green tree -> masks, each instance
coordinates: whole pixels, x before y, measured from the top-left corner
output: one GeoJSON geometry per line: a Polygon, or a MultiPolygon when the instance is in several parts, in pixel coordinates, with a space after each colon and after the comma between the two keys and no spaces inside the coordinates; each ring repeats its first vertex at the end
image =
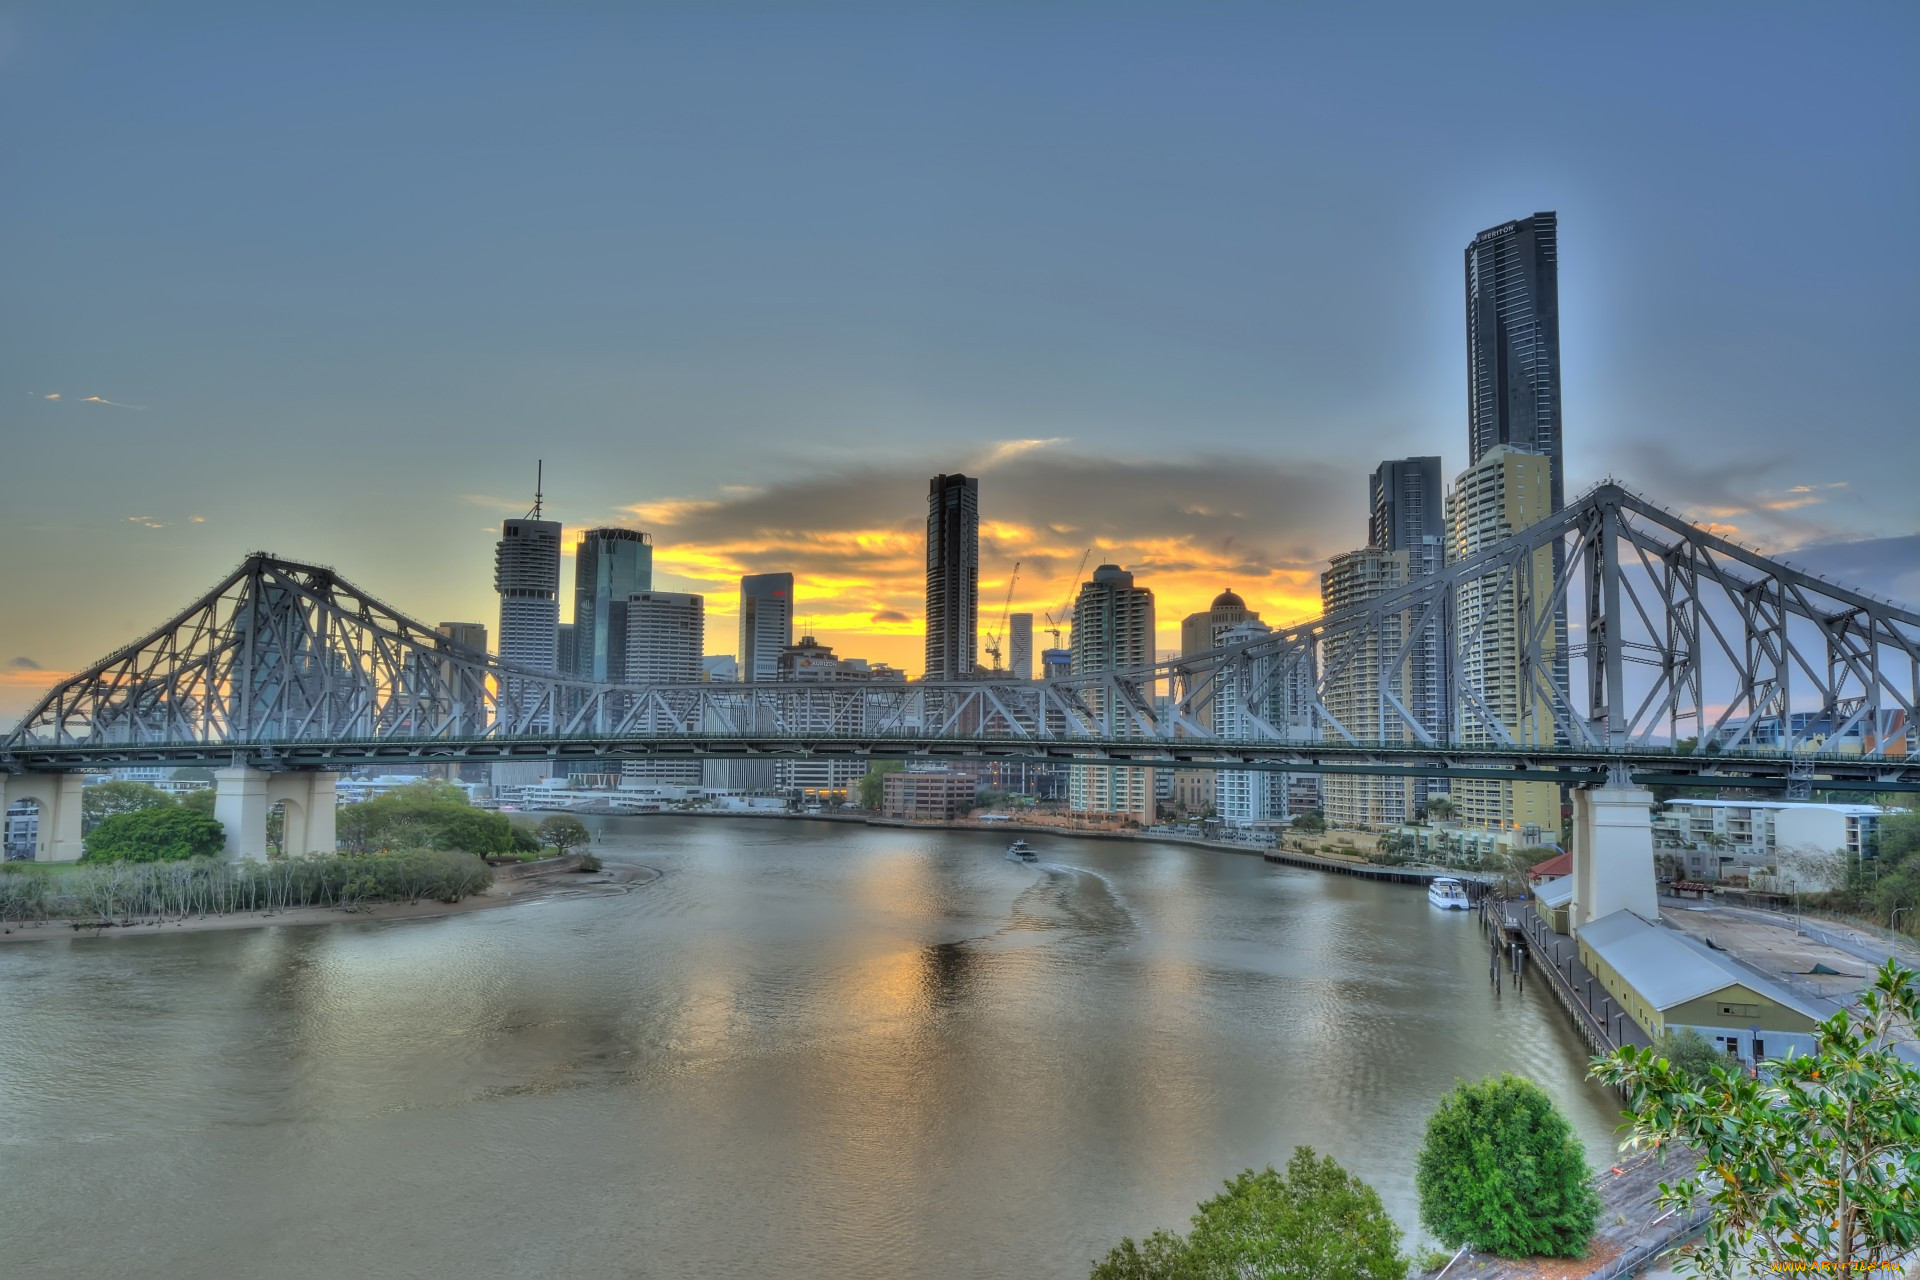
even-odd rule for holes
{"type": "Polygon", "coordinates": [[[1453,818],[1455,810],[1450,799],[1445,796],[1435,796],[1428,799],[1423,806],[1423,812],[1426,817],[1438,821],[1443,821],[1453,818]]]}
{"type": "Polygon", "coordinates": [[[899,760],[875,760],[869,764],[867,773],[859,780],[859,801],[862,807],[871,810],[881,809],[884,796],[884,775],[901,771],[904,767],[904,762],[899,760]]]}
{"type": "Polygon", "coordinates": [[[81,800],[83,834],[92,830],[105,820],[113,816],[174,805],[172,798],[152,785],[143,782],[115,780],[84,787],[81,800]]]}
{"type": "Polygon", "coordinates": [[[210,816],[214,813],[216,794],[213,788],[205,788],[185,793],[178,802],[184,808],[210,816]]]}
{"type": "Polygon", "coordinates": [[[427,843],[436,848],[467,852],[483,856],[514,852],[515,843],[512,823],[505,815],[464,805],[459,808],[433,815],[432,826],[427,843]]]}
{"type": "Polygon", "coordinates": [[[552,846],[563,857],[569,849],[589,842],[590,834],[585,825],[575,816],[564,814],[554,814],[541,821],[537,829],[538,838],[545,844],[552,846]]]}
{"type": "Polygon", "coordinates": [[[225,845],[222,825],[209,816],[171,804],[163,808],[149,808],[108,817],[84,837],[82,862],[155,862],[219,856],[225,845]]]}
{"type": "Polygon", "coordinates": [[[1092,1269],[1092,1280],[1232,1280],[1241,1276],[1280,1280],[1404,1280],[1408,1264],[1398,1253],[1400,1231],[1385,1211],[1376,1192],[1329,1157],[1320,1157],[1309,1147],[1297,1147],[1282,1174],[1270,1166],[1258,1173],[1248,1169],[1226,1182],[1224,1191],[1199,1205],[1186,1238],[1160,1229],[1138,1246],[1129,1238],[1092,1269]]]}
{"type": "Polygon", "coordinates": [[[1725,1065],[1727,1057],[1697,1031],[1690,1027],[1674,1031],[1664,1031],[1654,1039],[1652,1049],[1655,1054],[1667,1060],[1676,1077],[1692,1080],[1700,1088],[1712,1082],[1714,1069],[1725,1065]]]}
{"type": "Polygon", "coordinates": [[[1415,1169],[1422,1224],[1450,1249],[1468,1245],[1504,1256],[1580,1256],[1595,1230],[1601,1206],[1583,1149],[1567,1120],[1544,1091],[1530,1080],[1508,1074],[1474,1083],[1461,1082],[1443,1098],[1428,1124],[1415,1169]]]}
{"type": "Polygon", "coordinates": [[[1323,813],[1318,810],[1310,810],[1297,816],[1293,822],[1293,828],[1301,833],[1316,834],[1326,831],[1326,824],[1323,813]]]}
{"type": "Polygon", "coordinates": [[[1813,1052],[1767,1061],[1755,1076],[1718,1067],[1704,1085],[1655,1052],[1626,1046],[1592,1065],[1596,1079],[1629,1089],[1632,1123],[1627,1145],[1660,1147],[1683,1142],[1699,1155],[1692,1175],[1660,1186],[1662,1204],[1679,1206],[1703,1198],[1711,1210],[1706,1238],[1687,1252],[1697,1272],[1715,1280],[1775,1270],[1825,1270],[1835,1274],[1897,1274],[1920,1250],[1920,1201],[1913,1190],[1920,1177],[1920,1072],[1895,1053],[1895,1045],[1912,1042],[1920,1025],[1920,998],[1914,974],[1889,960],[1856,1005],[1817,1025],[1813,1052]]]}
{"type": "Polygon", "coordinates": [[[194,781],[213,785],[217,780],[212,769],[198,766],[184,766],[174,769],[170,776],[172,781],[179,782],[194,781]]]}

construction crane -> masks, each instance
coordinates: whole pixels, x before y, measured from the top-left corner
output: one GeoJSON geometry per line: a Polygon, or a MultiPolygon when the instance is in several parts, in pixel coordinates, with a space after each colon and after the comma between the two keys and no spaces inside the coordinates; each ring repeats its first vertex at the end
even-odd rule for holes
{"type": "Polygon", "coordinates": [[[1055,649],[1061,648],[1061,637],[1063,624],[1070,624],[1075,600],[1086,564],[1091,554],[1091,547],[1084,550],[1080,562],[1069,582],[1069,594],[1066,601],[1058,611],[1058,619],[1052,611],[1045,615],[1049,626],[1045,629],[1053,636],[1055,649]]]}
{"type": "Polygon", "coordinates": [[[999,672],[1003,670],[1001,642],[1006,630],[1012,598],[1020,569],[1020,562],[1015,561],[1010,577],[1001,617],[997,629],[988,633],[984,651],[992,658],[992,671],[999,672]]]}

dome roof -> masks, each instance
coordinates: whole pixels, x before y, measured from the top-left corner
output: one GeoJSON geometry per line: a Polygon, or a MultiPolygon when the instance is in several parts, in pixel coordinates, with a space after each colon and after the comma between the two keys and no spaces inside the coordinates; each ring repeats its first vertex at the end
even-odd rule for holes
{"type": "Polygon", "coordinates": [[[1216,610],[1230,608],[1245,608],[1245,601],[1230,589],[1219,594],[1212,602],[1211,608],[1216,610]]]}

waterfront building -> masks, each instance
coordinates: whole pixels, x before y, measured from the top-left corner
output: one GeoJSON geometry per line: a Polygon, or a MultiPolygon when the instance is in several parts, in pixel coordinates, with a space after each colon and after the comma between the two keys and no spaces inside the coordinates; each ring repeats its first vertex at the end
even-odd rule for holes
{"type": "Polygon", "coordinates": [[[882,780],[883,795],[882,812],[885,817],[921,821],[948,821],[966,816],[974,806],[977,794],[977,779],[972,773],[950,768],[924,770],[905,770],[886,774],[882,780]]]}
{"type": "Polygon", "coordinates": [[[1480,232],[1465,249],[1465,282],[1468,385],[1469,465],[1476,464],[1492,450],[1505,446],[1530,450],[1548,458],[1548,513],[1559,510],[1564,503],[1557,267],[1557,214],[1541,212],[1480,232]]]}
{"type": "MultiPolygon", "coordinates": [[[[784,683],[841,683],[876,680],[903,680],[901,674],[885,664],[835,656],[832,647],[821,643],[813,636],[807,634],[781,652],[776,663],[776,679],[784,683]]],[[[796,758],[779,761],[775,767],[775,785],[781,790],[799,793],[803,799],[825,803],[844,803],[867,771],[866,760],[825,756],[821,758],[796,758]]],[[[798,708],[799,723],[792,725],[791,732],[826,732],[834,729],[828,709],[804,703],[798,708]]]]}
{"type": "MultiPolygon", "coordinates": [[[[505,520],[496,550],[495,588],[499,597],[498,658],[504,663],[547,675],[558,671],[558,591],[560,571],[561,523],[538,518],[539,505],[528,518],[505,520]]],[[[538,695],[509,676],[502,680],[499,695],[502,706],[531,706],[538,695]]]]}
{"type": "MultiPolygon", "coordinates": [[[[1191,657],[1221,647],[1228,632],[1251,621],[1258,622],[1259,614],[1247,608],[1238,593],[1225,589],[1215,597],[1207,610],[1191,614],[1182,619],[1180,656],[1191,657]]],[[[1172,782],[1172,796],[1190,813],[1215,807],[1219,781],[1212,770],[1178,770],[1172,782]]],[[[1213,695],[1210,688],[1189,707],[1193,718],[1211,727],[1216,734],[1222,731],[1215,712],[1213,695]]]]}
{"type": "MultiPolygon", "coordinates": [[[[1348,734],[1363,742],[1404,743],[1415,738],[1398,717],[1384,714],[1381,681],[1387,680],[1387,692],[1405,701],[1411,674],[1408,662],[1393,663],[1404,639],[1405,615],[1388,615],[1375,627],[1330,633],[1323,646],[1324,702],[1328,712],[1348,734]]],[[[1335,826],[1371,828],[1405,823],[1416,806],[1413,778],[1366,775],[1333,775],[1322,779],[1326,820],[1335,826]]],[[[1410,555],[1369,546],[1334,557],[1321,578],[1323,613],[1331,614],[1360,605],[1407,583],[1410,555]]],[[[1331,724],[1323,729],[1325,739],[1343,736],[1331,724]]]]}
{"type": "MultiPolygon", "coordinates": [[[[1519,562],[1520,592],[1507,575],[1486,575],[1462,583],[1453,591],[1453,664],[1466,686],[1478,691],[1477,706],[1470,706],[1457,689],[1453,711],[1456,739],[1467,745],[1494,745],[1501,741],[1486,721],[1493,717],[1515,744],[1550,746],[1557,741],[1550,699],[1524,659],[1528,638],[1539,631],[1542,662],[1550,669],[1563,662],[1560,638],[1548,619],[1555,569],[1552,547],[1541,547],[1519,562]]],[[[1550,460],[1542,454],[1503,445],[1491,449],[1457,478],[1447,503],[1449,561],[1464,559],[1546,518],[1552,498],[1550,460]]],[[[1560,833],[1559,787],[1552,783],[1459,779],[1451,786],[1455,815],[1467,826],[1503,833],[1502,842],[1526,846],[1560,833]]]]}
{"type": "Polygon", "coordinates": [[[1010,675],[1016,680],[1027,681],[1034,678],[1033,615],[1029,611],[1009,614],[1008,666],[1010,675]]]}
{"type": "Polygon", "coordinates": [[[1793,887],[1782,892],[1820,892],[1840,887],[1832,881],[1848,860],[1877,857],[1877,828],[1884,814],[1905,812],[1861,804],[1808,802],[1767,799],[1674,799],[1652,815],[1654,848],[1672,853],[1686,879],[1711,883],[1736,870],[1750,872],[1772,867],[1772,877],[1793,887]]]}
{"type": "Polygon", "coordinates": [[[942,474],[929,480],[926,552],[925,663],[924,677],[930,681],[966,677],[974,668],[977,642],[978,565],[978,479],[956,474],[942,474]]]}
{"type": "Polygon", "coordinates": [[[599,683],[617,683],[625,679],[628,601],[635,595],[652,591],[652,544],[649,534],[628,528],[597,528],[586,531],[576,545],[572,661],[566,669],[578,678],[599,683]]]}
{"type": "MultiPolygon", "coordinates": [[[[1404,553],[1401,566],[1404,582],[1439,571],[1446,562],[1445,494],[1439,456],[1424,456],[1381,462],[1369,481],[1369,544],[1391,553],[1404,553]]],[[[1449,739],[1451,695],[1447,685],[1450,611],[1444,612],[1410,640],[1402,689],[1397,692],[1409,713],[1435,741],[1449,739]]],[[[1415,779],[1409,802],[1416,810],[1430,798],[1448,793],[1446,778],[1415,779]]],[[[1410,629],[1419,621],[1411,612],[1401,620],[1410,629]]]]}
{"type": "MultiPolygon", "coordinates": [[[[1209,711],[1215,733],[1232,740],[1259,737],[1256,707],[1272,717],[1275,689],[1272,661],[1261,659],[1231,666],[1216,681],[1209,711]]],[[[1215,780],[1213,806],[1222,820],[1237,827],[1286,818],[1289,775],[1270,771],[1222,770],[1210,772],[1215,780]]],[[[1246,644],[1271,634],[1272,628],[1254,616],[1218,634],[1219,645],[1246,644]]]]}
{"type": "MultiPolygon", "coordinates": [[[[649,591],[632,594],[626,602],[625,681],[630,684],[691,683],[701,680],[705,635],[703,597],[697,594],[649,591]]],[[[646,785],[700,786],[702,779],[700,762],[662,762],[642,760],[622,764],[623,786],[646,785]]],[[[641,732],[670,732],[679,727],[670,723],[650,723],[644,720],[636,726],[641,732]]]]}
{"type": "Polygon", "coordinates": [[[1604,991],[1605,1000],[1588,999],[1618,1044],[1628,1041],[1615,1019],[1630,1020],[1649,1040],[1667,1032],[1696,1031],[1736,1064],[1754,1065],[1764,1059],[1813,1052],[1815,1027],[1826,1013],[1747,965],[1738,965],[1677,930],[1658,925],[1623,909],[1576,928],[1575,935],[1581,964],[1604,991]]]}
{"type": "Polygon", "coordinates": [[[740,583],[738,669],[740,681],[748,682],[767,682],[775,679],[779,657],[793,642],[794,576],[784,572],[742,576],[740,583]]]}
{"type": "MultiPolygon", "coordinates": [[[[1075,604],[1070,648],[1072,676],[1150,666],[1154,660],[1155,613],[1153,592],[1134,583],[1133,575],[1114,564],[1097,566],[1092,579],[1082,585],[1075,604]]],[[[1152,769],[1073,765],[1069,777],[1069,805],[1073,811],[1090,815],[1127,818],[1148,826],[1153,821],[1156,780],[1152,769]]],[[[1120,707],[1107,705],[1099,689],[1083,692],[1092,710],[1105,717],[1111,730],[1124,727],[1120,707]]],[[[1142,686],[1141,699],[1151,702],[1155,690],[1142,686]]]]}

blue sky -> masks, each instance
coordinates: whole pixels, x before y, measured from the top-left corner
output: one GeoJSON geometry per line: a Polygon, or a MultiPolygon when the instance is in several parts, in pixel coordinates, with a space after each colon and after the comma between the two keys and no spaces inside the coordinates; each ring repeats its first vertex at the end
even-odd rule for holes
{"type": "Polygon", "coordinates": [[[9,246],[0,323],[1,711],[17,711],[43,673],[70,670],[159,622],[254,547],[324,562],[419,617],[493,619],[490,530],[528,505],[534,458],[545,457],[551,509],[571,527],[632,522],[655,533],[662,585],[714,593],[708,650],[730,651],[733,574],[790,567],[805,616],[843,651],[918,665],[917,555],[927,474],[982,469],[985,601],[1022,560],[1016,607],[1055,608],[1086,545],[1158,589],[1163,632],[1229,581],[1272,618],[1301,616],[1323,558],[1363,542],[1365,474],[1382,457],[1439,452],[1450,472],[1465,464],[1461,251],[1476,230],[1543,208],[1560,212],[1565,416],[1570,490],[1610,475],[1754,543],[1919,588],[1912,359],[1920,348],[1915,6],[766,4],[326,5],[0,5],[0,241],[9,246]]]}

